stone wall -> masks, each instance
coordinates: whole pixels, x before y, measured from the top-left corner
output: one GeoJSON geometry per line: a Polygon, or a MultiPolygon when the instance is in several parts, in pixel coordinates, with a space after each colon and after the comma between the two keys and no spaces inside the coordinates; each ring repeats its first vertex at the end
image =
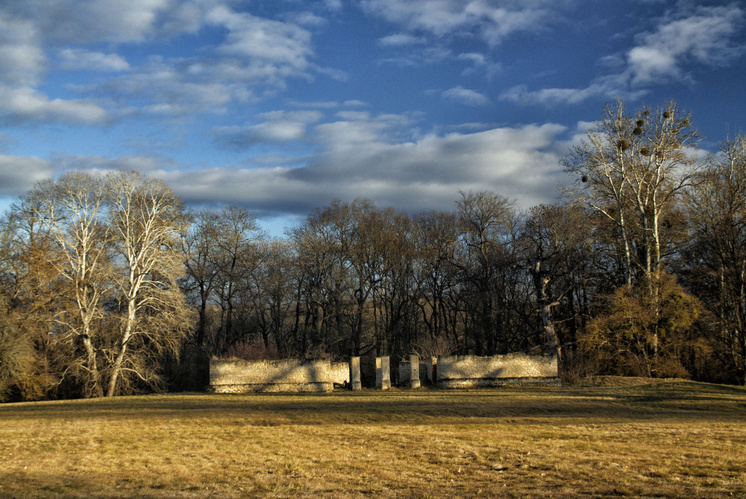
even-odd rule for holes
{"type": "Polygon", "coordinates": [[[467,356],[438,356],[436,370],[437,386],[444,388],[464,388],[518,384],[545,384],[556,385],[560,384],[557,358],[546,356],[531,356],[521,353],[515,353],[489,357],[467,356]]]}
{"type": "Polygon", "coordinates": [[[269,361],[221,360],[210,360],[210,389],[217,393],[278,392],[328,392],[334,390],[334,384],[349,384],[349,363],[334,363],[327,361],[309,361],[291,360],[269,361]]]}
{"type": "MultiPolygon", "coordinates": [[[[420,386],[420,380],[442,388],[463,388],[496,386],[516,384],[559,384],[557,357],[531,356],[520,353],[488,357],[468,356],[445,356],[427,359],[423,362],[415,355],[410,356],[409,361],[399,365],[399,386],[413,388],[420,386]]],[[[351,363],[332,363],[328,361],[306,361],[292,360],[270,361],[212,360],[210,364],[210,389],[217,393],[273,392],[328,392],[333,390],[335,385],[350,385],[351,363]]],[[[376,362],[376,387],[383,390],[391,388],[389,357],[377,357],[376,362]]],[[[357,386],[352,388],[360,390],[360,358],[356,358],[357,386]]]]}

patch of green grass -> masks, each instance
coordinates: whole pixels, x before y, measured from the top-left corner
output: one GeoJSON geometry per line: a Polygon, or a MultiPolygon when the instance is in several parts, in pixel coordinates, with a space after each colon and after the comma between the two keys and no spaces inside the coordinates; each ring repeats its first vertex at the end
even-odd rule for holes
{"type": "Polygon", "coordinates": [[[716,497],[746,495],[746,389],[678,381],[630,385],[591,384],[571,387],[518,387],[465,391],[417,390],[372,391],[290,395],[276,394],[219,395],[185,394],[1,405],[0,412],[0,497],[352,497],[371,494],[384,497],[569,496],[716,497]]]}

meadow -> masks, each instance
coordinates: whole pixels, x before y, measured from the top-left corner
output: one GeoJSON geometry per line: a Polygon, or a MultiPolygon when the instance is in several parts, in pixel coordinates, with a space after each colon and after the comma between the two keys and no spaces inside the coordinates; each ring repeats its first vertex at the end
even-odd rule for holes
{"type": "Polygon", "coordinates": [[[518,387],[457,391],[431,389],[351,392],[339,391],[329,394],[266,394],[222,395],[194,393],[10,404],[0,405],[0,497],[359,497],[583,497],[746,497],[746,388],[679,381],[597,381],[569,387],[518,387]]]}

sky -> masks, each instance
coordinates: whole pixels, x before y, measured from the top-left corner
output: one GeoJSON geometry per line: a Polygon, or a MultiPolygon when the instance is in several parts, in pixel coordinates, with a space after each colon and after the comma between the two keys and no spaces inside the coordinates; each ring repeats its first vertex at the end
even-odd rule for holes
{"type": "Polygon", "coordinates": [[[691,112],[705,150],[715,150],[720,141],[746,129],[746,5],[742,2],[629,0],[0,0],[0,202],[4,208],[39,182],[72,171],[136,170],[166,181],[187,205],[196,209],[246,206],[269,232],[276,236],[334,200],[372,199],[379,208],[391,207],[410,213],[454,209],[460,192],[493,191],[514,200],[518,209],[556,201],[559,185],[570,182],[558,162],[600,115],[604,104],[622,97],[631,111],[644,105],[655,107],[672,100],[691,112]]]}

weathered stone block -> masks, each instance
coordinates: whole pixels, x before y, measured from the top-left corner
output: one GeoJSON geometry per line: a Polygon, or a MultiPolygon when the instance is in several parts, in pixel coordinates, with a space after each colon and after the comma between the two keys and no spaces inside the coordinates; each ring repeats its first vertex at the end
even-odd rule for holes
{"type": "Polygon", "coordinates": [[[383,357],[376,357],[376,387],[383,390],[391,389],[390,372],[390,356],[385,356],[383,357]]]}
{"type": "Polygon", "coordinates": [[[541,356],[531,356],[521,353],[515,353],[489,357],[467,356],[439,356],[436,368],[437,374],[437,385],[446,388],[464,388],[486,386],[497,386],[511,384],[559,384],[557,357],[541,356]]]}
{"type": "Polygon", "coordinates": [[[352,391],[357,391],[362,390],[360,357],[356,356],[352,356],[350,360],[349,367],[349,377],[352,391]]]}
{"type": "Polygon", "coordinates": [[[419,370],[420,365],[419,362],[419,355],[411,355],[409,365],[410,372],[409,381],[409,388],[418,388],[421,386],[419,370]]]}
{"type": "Polygon", "coordinates": [[[345,363],[332,363],[328,361],[307,361],[293,360],[266,361],[225,360],[211,360],[210,365],[210,388],[217,393],[240,393],[262,391],[304,392],[309,391],[332,391],[335,383],[342,384],[349,382],[349,366],[345,363]]]}

